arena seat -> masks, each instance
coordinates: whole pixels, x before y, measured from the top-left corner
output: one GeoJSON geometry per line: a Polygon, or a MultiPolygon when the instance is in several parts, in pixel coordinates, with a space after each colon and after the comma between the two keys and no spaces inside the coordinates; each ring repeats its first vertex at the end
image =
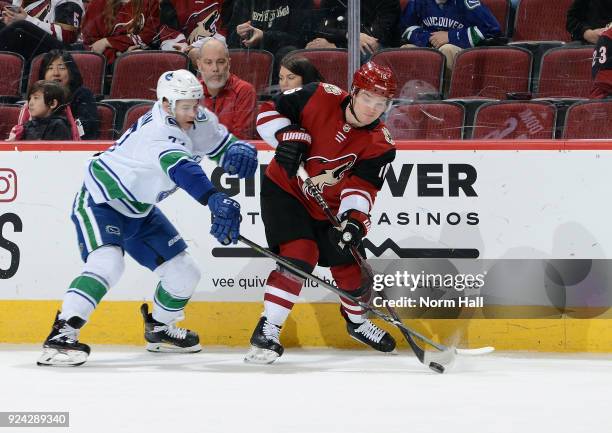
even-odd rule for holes
{"type": "Polygon", "coordinates": [[[0,95],[7,103],[10,97],[14,99],[9,102],[13,102],[21,97],[21,84],[24,71],[25,63],[23,56],[12,52],[0,51],[0,74],[3,78],[0,82],[0,95]]]}
{"type": "Polygon", "coordinates": [[[510,0],[483,0],[482,3],[489,8],[491,12],[497,20],[500,26],[502,32],[505,36],[508,31],[508,24],[510,13],[510,0]]]}
{"type": "Polygon", "coordinates": [[[143,115],[150,110],[154,103],[155,102],[146,102],[131,106],[126,112],[125,115],[121,132],[122,134],[143,115]]]}
{"type": "Polygon", "coordinates": [[[612,110],[612,100],[590,100],[592,101],[579,102],[575,103],[568,109],[565,120],[563,138],[568,139],[610,139],[612,136],[612,110]]]}
{"type": "Polygon", "coordinates": [[[0,104],[0,141],[5,140],[8,136],[13,126],[17,124],[19,116],[20,111],[22,106],[18,104],[0,104]]]}
{"type": "Polygon", "coordinates": [[[115,137],[115,127],[116,113],[114,108],[110,105],[98,102],[96,105],[98,115],[100,120],[100,124],[99,135],[98,139],[103,140],[113,140],[115,137]]]}
{"type": "Polygon", "coordinates": [[[460,104],[451,102],[435,102],[427,101],[393,106],[386,117],[385,123],[394,139],[417,140],[439,140],[462,139],[465,110],[460,104]]]}
{"type": "Polygon", "coordinates": [[[241,49],[229,49],[231,61],[231,72],[240,78],[252,84],[255,88],[257,94],[260,95],[268,93],[271,82],[274,57],[270,52],[263,50],[241,49]]]}
{"type": "Polygon", "coordinates": [[[543,56],[540,64],[537,97],[545,97],[549,98],[554,97],[589,97],[590,91],[592,84],[591,69],[594,46],[579,46],[577,47],[563,47],[550,49],[543,56]]]}
{"type": "Polygon", "coordinates": [[[501,101],[484,104],[477,109],[475,117],[472,138],[477,139],[550,139],[554,138],[556,116],[555,106],[546,102],[516,101],[501,101]]]}
{"type": "Polygon", "coordinates": [[[552,2],[549,0],[519,0],[515,16],[513,36],[512,37],[513,41],[532,41],[537,40],[546,41],[550,40],[567,42],[572,38],[565,28],[567,16],[567,12],[573,0],[556,0],[552,2]]]}
{"type": "Polygon", "coordinates": [[[316,67],[323,77],[326,82],[337,86],[344,90],[347,90],[348,84],[348,54],[346,49],[304,49],[291,51],[288,55],[299,55],[308,59],[316,67]]]}

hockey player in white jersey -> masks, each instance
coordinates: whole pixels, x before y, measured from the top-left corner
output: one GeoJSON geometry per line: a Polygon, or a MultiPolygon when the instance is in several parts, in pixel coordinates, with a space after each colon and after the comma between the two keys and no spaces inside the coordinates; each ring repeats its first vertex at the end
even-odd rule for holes
{"type": "Polygon", "coordinates": [[[165,72],[158,80],[157,93],[158,100],[150,112],[144,115],[112,146],[88,162],[83,186],[75,197],[72,215],[84,264],[82,272],[70,285],[38,361],[38,365],[80,365],[85,362],[90,351],[89,346],[78,341],[78,333],[108,290],[117,283],[124,269],[124,252],[157,274],[159,282],[155,290],[152,314],[148,312],[148,304],[142,304],[141,311],[145,321],[145,337],[149,351],[196,352],[202,350],[196,332],[177,327],[176,323],[184,318],[183,310],[193,293],[200,278],[199,268],[187,252],[187,245],[170,222],[155,204],[180,187],[201,204],[208,206],[212,214],[211,234],[221,243],[237,242],[240,222],[240,205],[225,194],[216,190],[198,163],[205,156],[214,160],[230,174],[236,174],[240,177],[253,177],[257,166],[257,155],[254,146],[235,139],[210,111],[197,105],[204,91],[196,76],[185,70],[165,72]]]}

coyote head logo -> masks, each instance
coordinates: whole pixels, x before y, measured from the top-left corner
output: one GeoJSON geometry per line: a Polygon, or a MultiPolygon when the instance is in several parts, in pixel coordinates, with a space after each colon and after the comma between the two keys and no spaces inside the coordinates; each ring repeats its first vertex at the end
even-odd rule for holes
{"type": "MultiPolygon", "coordinates": [[[[350,154],[331,160],[318,156],[308,158],[306,163],[308,170],[311,175],[311,179],[314,185],[322,192],[326,186],[332,186],[340,182],[344,175],[353,165],[357,158],[355,154],[350,154]]],[[[309,195],[309,193],[302,184],[302,188],[305,194],[309,195]]]]}

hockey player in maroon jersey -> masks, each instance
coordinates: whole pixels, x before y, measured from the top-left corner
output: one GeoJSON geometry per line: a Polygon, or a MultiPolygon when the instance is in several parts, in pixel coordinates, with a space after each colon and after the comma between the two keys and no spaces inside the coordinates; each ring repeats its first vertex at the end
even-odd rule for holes
{"type": "MultiPolygon", "coordinates": [[[[355,72],[350,95],[332,84],[312,83],[300,88],[290,90],[262,106],[257,119],[257,129],[262,138],[277,150],[263,178],[261,189],[261,207],[266,236],[270,248],[307,272],[312,272],[317,264],[329,268],[339,288],[364,301],[370,300],[369,288],[361,286],[361,272],[349,250],[349,246],[355,246],[365,255],[361,242],[370,227],[369,215],[378,192],[383,185],[386,168],[395,158],[394,143],[387,129],[379,119],[387,109],[396,90],[396,82],[391,69],[369,62],[355,72]],[[296,174],[301,163],[305,168],[342,224],[342,231],[335,229],[312,197],[308,196],[296,174]]],[[[271,363],[284,352],[279,338],[282,327],[301,291],[303,281],[281,266],[270,273],[265,287],[264,310],[250,340],[252,346],[244,361],[256,363],[271,363]]],[[[396,347],[393,337],[366,319],[364,310],[346,298],[341,298],[340,312],[346,321],[348,335],[379,351],[390,352],[396,347]]]]}
{"type": "Polygon", "coordinates": [[[600,99],[612,96],[612,21],[599,38],[593,54],[593,63],[592,67],[593,85],[591,91],[590,97],[600,99]]]}

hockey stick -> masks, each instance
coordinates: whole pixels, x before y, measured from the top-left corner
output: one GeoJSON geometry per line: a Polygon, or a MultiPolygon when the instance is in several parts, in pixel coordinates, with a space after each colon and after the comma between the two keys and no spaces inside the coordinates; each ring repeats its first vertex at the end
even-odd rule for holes
{"type": "MultiPolygon", "coordinates": [[[[410,346],[419,360],[433,370],[441,373],[445,370],[438,371],[440,365],[436,366],[436,361],[442,360],[450,363],[455,354],[472,355],[483,354],[492,352],[495,348],[485,347],[477,349],[461,349],[451,348],[438,344],[415,333],[404,326],[399,328],[410,346]],[[413,335],[423,341],[444,353],[436,354],[426,352],[419,346],[416,343],[412,337],[413,335]]],[[[319,190],[310,178],[302,164],[298,169],[298,176],[302,179],[308,190],[333,226],[339,229],[341,228],[341,223],[331,210],[319,190]]],[[[373,280],[373,271],[365,259],[355,246],[351,246],[350,250],[356,262],[360,267],[364,276],[364,273],[370,284],[373,280]]],[[[391,307],[387,305],[386,307],[393,319],[397,322],[402,323],[396,311],[391,307]]],[[[384,292],[381,292],[381,296],[386,299],[384,292]]]]}
{"type": "Polygon", "coordinates": [[[291,272],[299,277],[313,281],[340,296],[347,298],[358,305],[365,310],[369,311],[379,318],[397,327],[413,336],[418,338],[423,341],[441,351],[440,353],[423,352],[423,358],[419,360],[437,372],[440,373],[444,372],[444,366],[451,362],[455,354],[468,355],[478,355],[492,352],[493,348],[486,347],[477,349],[458,349],[442,345],[433,341],[419,333],[407,327],[401,322],[361,301],[355,298],[322,279],[301,269],[288,260],[276,254],[264,247],[240,235],[238,239],[243,243],[259,253],[271,259],[291,272]]]}
{"type": "MultiPolygon", "coordinates": [[[[407,342],[415,354],[419,361],[438,373],[443,373],[445,369],[443,364],[448,364],[452,362],[454,357],[452,350],[442,351],[444,355],[440,357],[442,362],[437,362],[430,357],[426,360],[426,352],[415,342],[410,333],[403,329],[403,327],[398,327],[407,342]]],[[[335,228],[341,230],[341,223],[331,210],[329,206],[319,190],[310,178],[303,165],[300,165],[297,174],[304,183],[309,193],[311,194],[330,222],[335,228]]],[[[373,279],[373,272],[371,268],[364,258],[355,246],[349,246],[351,254],[360,268],[362,275],[362,287],[366,287],[371,290],[373,279]]],[[[401,322],[398,314],[393,308],[387,305],[386,308],[394,321],[401,322]]],[[[386,300],[385,292],[380,291],[381,297],[386,300]]]]}

